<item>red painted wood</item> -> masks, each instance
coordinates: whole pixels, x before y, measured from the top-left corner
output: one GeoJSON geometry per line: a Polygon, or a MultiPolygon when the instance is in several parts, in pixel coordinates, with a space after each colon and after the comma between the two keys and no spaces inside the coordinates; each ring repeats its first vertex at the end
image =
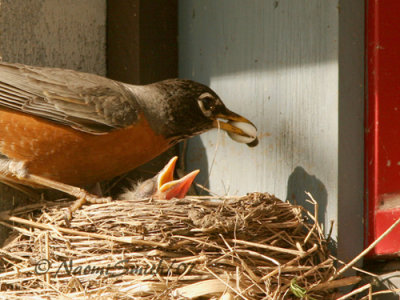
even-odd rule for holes
{"type": "MultiPolygon", "coordinates": [[[[366,130],[365,158],[366,168],[366,245],[370,244],[386,230],[400,215],[400,19],[399,15],[400,9],[400,0],[369,0],[367,4],[366,26],[367,76],[366,130]],[[384,203],[383,198],[388,194],[392,194],[390,203],[384,203]]],[[[371,251],[370,255],[392,255],[400,251],[400,227],[397,227],[371,251]]]]}

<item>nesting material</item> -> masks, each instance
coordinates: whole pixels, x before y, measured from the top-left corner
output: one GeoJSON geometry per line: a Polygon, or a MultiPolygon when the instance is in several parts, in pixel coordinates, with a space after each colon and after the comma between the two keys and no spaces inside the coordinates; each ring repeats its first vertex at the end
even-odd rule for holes
{"type": "Polygon", "coordinates": [[[327,299],[331,286],[329,281],[335,270],[320,228],[313,220],[314,213],[307,212],[302,207],[283,202],[269,194],[254,193],[243,197],[232,198],[190,197],[180,200],[127,200],[86,206],[74,213],[69,225],[64,219],[66,203],[44,203],[18,209],[1,216],[1,224],[15,229],[13,234],[1,250],[0,297],[11,299],[29,298],[92,299],[293,299],[301,297],[311,299],[327,299]]]}

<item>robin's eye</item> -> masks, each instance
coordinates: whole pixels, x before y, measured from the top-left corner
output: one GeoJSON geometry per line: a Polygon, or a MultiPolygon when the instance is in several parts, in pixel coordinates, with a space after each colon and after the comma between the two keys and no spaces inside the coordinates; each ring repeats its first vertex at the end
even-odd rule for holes
{"type": "Polygon", "coordinates": [[[213,105],[213,101],[214,103],[213,99],[209,98],[205,98],[201,100],[203,106],[205,110],[212,110],[214,106],[213,105]]]}
{"type": "Polygon", "coordinates": [[[198,104],[201,110],[206,117],[210,117],[215,109],[215,100],[213,96],[211,94],[207,93],[203,93],[199,98],[198,100],[198,104]]]}

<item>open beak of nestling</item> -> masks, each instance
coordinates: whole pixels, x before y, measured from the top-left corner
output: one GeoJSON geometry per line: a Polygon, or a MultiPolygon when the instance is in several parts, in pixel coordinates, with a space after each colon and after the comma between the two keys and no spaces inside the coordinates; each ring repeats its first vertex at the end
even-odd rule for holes
{"type": "Polygon", "coordinates": [[[192,172],[177,180],[173,180],[173,175],[175,168],[176,162],[178,158],[177,156],[174,156],[163,169],[159,172],[157,180],[157,190],[154,196],[155,198],[164,199],[168,200],[174,198],[184,198],[195,178],[200,171],[198,170],[192,171],[192,172]]]}
{"type": "Polygon", "coordinates": [[[238,142],[245,143],[252,148],[258,144],[257,129],[253,123],[247,119],[225,108],[225,110],[215,115],[216,118],[213,123],[213,127],[218,128],[225,130],[232,139],[238,142]],[[229,121],[228,122],[224,122],[220,120],[220,119],[229,121]]]}

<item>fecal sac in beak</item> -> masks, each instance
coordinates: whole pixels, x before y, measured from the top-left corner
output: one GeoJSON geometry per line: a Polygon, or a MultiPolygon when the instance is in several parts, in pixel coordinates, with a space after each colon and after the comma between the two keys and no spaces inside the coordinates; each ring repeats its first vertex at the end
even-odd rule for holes
{"type": "Polygon", "coordinates": [[[257,129],[252,122],[245,118],[227,109],[222,113],[218,114],[216,117],[220,119],[228,120],[228,122],[224,122],[219,120],[214,120],[214,127],[222,129],[227,132],[230,137],[234,140],[240,143],[245,143],[252,148],[258,144],[257,133],[257,129]]]}

